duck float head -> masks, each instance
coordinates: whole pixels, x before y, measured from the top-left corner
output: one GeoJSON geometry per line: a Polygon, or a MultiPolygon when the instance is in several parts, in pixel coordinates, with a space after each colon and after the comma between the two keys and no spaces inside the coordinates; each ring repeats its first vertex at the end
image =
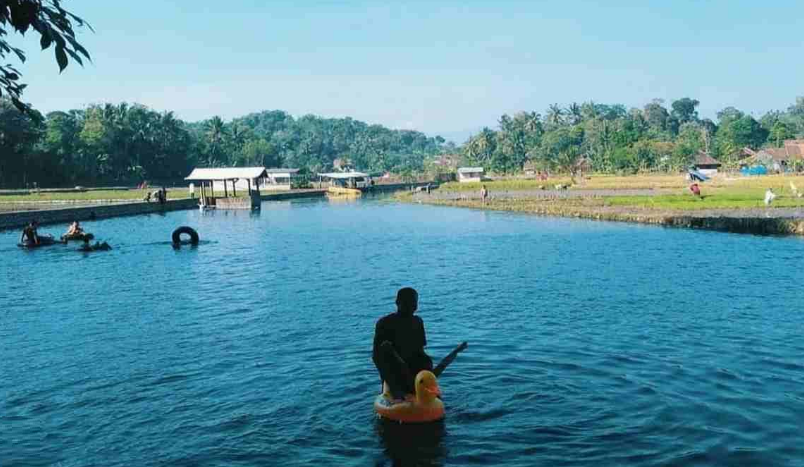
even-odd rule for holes
{"type": "Polygon", "coordinates": [[[430,371],[424,370],[418,373],[415,379],[415,396],[406,396],[405,400],[394,400],[390,394],[386,385],[384,385],[384,392],[377,396],[374,405],[375,410],[380,417],[405,423],[419,423],[436,421],[444,418],[444,404],[439,398],[441,392],[435,374],[430,371]]]}

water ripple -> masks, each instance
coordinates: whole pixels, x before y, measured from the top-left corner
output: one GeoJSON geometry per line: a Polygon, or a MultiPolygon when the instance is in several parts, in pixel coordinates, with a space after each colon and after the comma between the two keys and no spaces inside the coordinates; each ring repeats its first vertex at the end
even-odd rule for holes
{"type": "MultiPolygon", "coordinates": [[[[377,466],[408,465],[797,465],[804,459],[804,370],[800,292],[791,286],[804,280],[804,270],[791,266],[804,252],[801,241],[410,205],[370,201],[340,205],[309,201],[265,203],[260,214],[192,211],[90,222],[86,227],[116,246],[111,252],[89,256],[64,248],[28,252],[0,246],[0,316],[0,466],[300,465],[377,466]],[[395,289],[409,284],[421,291],[420,314],[427,324],[429,352],[438,358],[466,339],[471,345],[440,379],[448,412],[445,422],[415,428],[376,420],[370,406],[380,382],[369,356],[374,322],[393,308],[395,289]],[[197,248],[171,249],[168,237],[177,224],[195,226],[205,241],[197,248]],[[21,281],[20,270],[38,271],[21,281]]],[[[0,233],[0,245],[15,241],[13,232],[0,233]]]]}

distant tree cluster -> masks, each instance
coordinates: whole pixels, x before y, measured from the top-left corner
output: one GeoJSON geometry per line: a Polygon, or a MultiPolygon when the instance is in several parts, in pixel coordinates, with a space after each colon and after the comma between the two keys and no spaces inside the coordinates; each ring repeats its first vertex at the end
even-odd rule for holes
{"type": "Polygon", "coordinates": [[[626,109],[622,104],[607,105],[588,102],[581,104],[574,103],[565,108],[552,104],[544,115],[534,112],[521,112],[512,116],[502,115],[497,131],[486,128],[469,139],[462,149],[466,162],[481,165],[497,173],[519,172],[525,164],[532,164],[536,169],[570,171],[581,161],[586,161],[596,172],[631,173],[639,171],[675,171],[687,166],[698,151],[704,151],[728,165],[736,163],[743,147],[755,149],[768,145],[780,147],[785,139],[804,136],[804,98],[800,98],[784,112],[778,111],[768,112],[759,121],[731,106],[717,113],[717,123],[707,119],[700,119],[696,109],[700,102],[686,97],[673,102],[668,110],[661,100],[654,100],[641,108],[626,109]]]}
{"type": "Polygon", "coordinates": [[[267,111],[246,116],[227,123],[217,116],[203,122],[187,123],[176,118],[172,112],[157,112],[141,105],[117,104],[93,105],[84,110],[58,111],[43,116],[34,110],[21,111],[8,99],[0,99],[0,187],[53,186],[135,184],[145,180],[180,181],[194,167],[266,166],[299,168],[312,172],[332,169],[334,159],[342,159],[355,168],[370,171],[421,172],[426,158],[454,148],[439,137],[432,138],[416,131],[389,129],[379,125],[370,125],[350,118],[330,119],[308,115],[297,119],[282,111],[267,111]]]}

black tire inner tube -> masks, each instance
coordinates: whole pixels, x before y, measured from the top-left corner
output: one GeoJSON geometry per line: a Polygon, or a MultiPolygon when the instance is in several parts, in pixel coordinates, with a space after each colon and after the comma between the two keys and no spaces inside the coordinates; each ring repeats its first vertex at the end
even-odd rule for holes
{"type": "Polygon", "coordinates": [[[195,245],[199,244],[199,236],[197,232],[192,228],[188,226],[181,226],[173,231],[172,236],[172,242],[175,246],[181,244],[181,238],[182,234],[189,235],[190,239],[190,244],[195,245]]]}

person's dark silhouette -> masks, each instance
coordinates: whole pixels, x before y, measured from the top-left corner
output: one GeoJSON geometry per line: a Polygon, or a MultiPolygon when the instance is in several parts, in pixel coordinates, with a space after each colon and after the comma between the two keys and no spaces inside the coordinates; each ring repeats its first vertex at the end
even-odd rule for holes
{"type": "Polygon", "coordinates": [[[407,287],[399,290],[396,299],[397,311],[381,318],[376,324],[373,348],[373,361],[379,372],[382,380],[387,383],[395,399],[403,399],[405,395],[414,393],[414,379],[417,373],[422,370],[432,370],[433,366],[431,358],[425,353],[426,339],[424,325],[422,319],[414,314],[418,308],[418,294],[415,289],[407,287]]]}

